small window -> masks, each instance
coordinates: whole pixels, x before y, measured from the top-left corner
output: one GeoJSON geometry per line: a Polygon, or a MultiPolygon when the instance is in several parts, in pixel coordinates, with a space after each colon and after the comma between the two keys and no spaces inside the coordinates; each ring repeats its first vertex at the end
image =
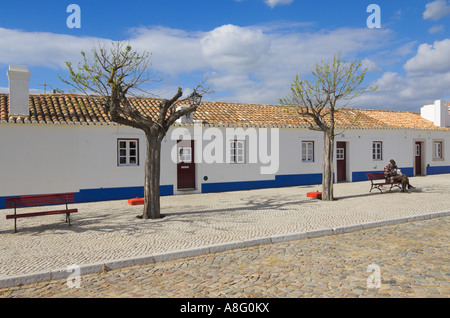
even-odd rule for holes
{"type": "Polygon", "coordinates": [[[383,160],[382,155],[382,142],[376,141],[377,142],[373,142],[372,152],[372,156],[373,160],[383,160]]]}
{"type": "Polygon", "coordinates": [[[245,142],[242,140],[234,140],[230,142],[230,163],[245,163],[245,142]]]}
{"type": "Polygon", "coordinates": [[[443,159],[443,142],[441,141],[434,141],[433,144],[433,159],[439,159],[437,160],[443,159]]]}
{"type": "Polygon", "coordinates": [[[345,160],[345,149],[343,148],[337,148],[336,151],[336,158],[338,161],[345,160]]]}
{"type": "Polygon", "coordinates": [[[415,146],[415,156],[417,157],[421,156],[421,145],[420,143],[416,143],[415,146]]]}
{"type": "Polygon", "coordinates": [[[314,162],[314,142],[312,141],[303,141],[302,144],[302,162],[306,162],[304,163],[310,162],[314,162]]]}
{"type": "Polygon", "coordinates": [[[139,143],[138,139],[118,139],[118,166],[139,166],[139,143]]]}
{"type": "Polygon", "coordinates": [[[184,163],[191,163],[192,161],[192,148],[190,147],[179,147],[179,163],[183,162],[184,163]]]}

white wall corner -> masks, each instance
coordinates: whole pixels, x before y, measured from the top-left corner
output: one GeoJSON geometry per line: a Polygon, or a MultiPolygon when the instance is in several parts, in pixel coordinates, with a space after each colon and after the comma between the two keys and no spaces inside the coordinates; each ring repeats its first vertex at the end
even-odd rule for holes
{"type": "Polygon", "coordinates": [[[432,105],[425,105],[420,109],[421,117],[422,117],[428,120],[433,122],[434,124],[434,104],[432,105]]]}
{"type": "Polygon", "coordinates": [[[9,65],[9,71],[8,69],[7,74],[9,81],[9,114],[14,115],[29,116],[29,85],[30,73],[27,66],[13,65],[9,65]]]}
{"type": "Polygon", "coordinates": [[[432,105],[426,105],[421,108],[421,116],[424,118],[433,122],[435,126],[442,127],[450,127],[450,115],[449,108],[446,101],[440,100],[436,100],[432,105]]]}
{"type": "Polygon", "coordinates": [[[447,102],[443,100],[436,100],[435,103],[435,119],[436,117],[435,125],[441,127],[445,127],[450,126],[450,122],[448,110],[447,102]]]}

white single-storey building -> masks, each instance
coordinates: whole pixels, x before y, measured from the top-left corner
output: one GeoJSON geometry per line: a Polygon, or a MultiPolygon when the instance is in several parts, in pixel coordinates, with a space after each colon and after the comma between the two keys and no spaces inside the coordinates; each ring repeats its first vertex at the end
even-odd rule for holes
{"type": "MultiPolygon", "coordinates": [[[[63,94],[29,95],[28,80],[30,75],[26,67],[10,66],[9,74],[10,94],[0,94],[0,209],[5,208],[5,197],[21,195],[74,192],[77,202],[125,199],[143,196],[145,152],[146,142],[142,131],[113,123],[97,104],[83,95],[63,94]]],[[[322,167],[323,134],[306,128],[298,114],[285,106],[214,102],[203,101],[191,118],[184,118],[170,129],[162,144],[161,167],[161,195],[214,192],[318,184],[322,182],[322,167]]],[[[395,159],[400,168],[409,176],[450,173],[450,105],[438,99],[434,104],[423,106],[420,113],[399,111],[352,109],[343,109],[337,113],[335,168],[335,182],[367,180],[365,173],[382,171],[390,159],[395,159]]],[[[131,103],[144,114],[151,115],[157,111],[158,99],[132,97],[131,103]]]]}

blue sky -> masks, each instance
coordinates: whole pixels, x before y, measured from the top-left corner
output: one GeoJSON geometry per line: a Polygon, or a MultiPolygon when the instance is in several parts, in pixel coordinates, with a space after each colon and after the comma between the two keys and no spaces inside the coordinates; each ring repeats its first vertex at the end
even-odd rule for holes
{"type": "Polygon", "coordinates": [[[78,62],[81,50],[89,51],[92,46],[101,42],[121,40],[129,41],[134,49],[151,52],[153,70],[162,78],[161,82],[151,84],[150,89],[160,97],[171,97],[179,85],[187,92],[205,79],[215,92],[205,98],[213,101],[277,104],[280,98],[285,97],[296,74],[307,77],[317,61],[329,59],[340,51],[346,59],[360,59],[369,70],[365,84],[378,86],[379,90],[354,101],[352,107],[418,111],[421,106],[437,99],[450,99],[450,0],[369,0],[320,0],[316,1],[292,0],[137,0],[128,1],[110,0],[32,0],[0,0],[0,92],[7,92],[8,83],[6,73],[9,64],[28,65],[31,72],[30,87],[32,93],[43,93],[45,81],[48,92],[51,88],[68,89],[57,77],[66,75],[65,61],[78,62]],[[378,4],[381,10],[381,28],[368,28],[366,22],[371,13],[365,12],[369,4],[378,4]],[[81,10],[81,28],[69,28],[66,22],[71,13],[65,11],[70,4],[78,4],[81,10]]]}

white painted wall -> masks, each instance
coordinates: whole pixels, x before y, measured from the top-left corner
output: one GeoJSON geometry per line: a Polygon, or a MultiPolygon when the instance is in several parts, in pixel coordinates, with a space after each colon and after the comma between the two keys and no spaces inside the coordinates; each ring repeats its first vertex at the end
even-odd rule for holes
{"type": "Polygon", "coordinates": [[[145,155],[145,141],[141,132],[125,127],[107,126],[57,125],[47,124],[1,124],[0,129],[0,174],[1,178],[0,187],[0,196],[5,196],[21,194],[33,194],[77,191],[86,189],[143,186],[145,155]],[[141,149],[139,154],[141,163],[139,167],[117,167],[117,138],[138,138],[141,149]]]}
{"type": "Polygon", "coordinates": [[[450,127],[450,114],[448,106],[446,101],[440,100],[436,100],[432,105],[426,105],[421,108],[421,116],[426,119],[433,122],[436,126],[441,127],[450,127]]]}
{"type": "Polygon", "coordinates": [[[26,124],[0,124],[0,196],[5,196],[21,194],[33,194],[72,191],[78,191],[79,178],[78,174],[79,166],[79,157],[78,126],[69,126],[63,127],[50,125],[26,124]]]}
{"type": "Polygon", "coordinates": [[[414,167],[415,153],[415,142],[418,141],[422,142],[424,147],[422,154],[424,173],[426,165],[435,166],[449,166],[450,162],[449,158],[450,152],[449,148],[450,144],[450,132],[440,131],[418,130],[393,130],[389,129],[383,130],[374,130],[347,130],[341,135],[336,137],[336,141],[347,141],[350,148],[348,156],[350,163],[351,172],[368,171],[378,171],[383,170],[388,163],[390,159],[394,159],[399,167],[410,168],[414,167]],[[433,160],[432,152],[433,140],[444,140],[444,160],[433,160]],[[372,143],[380,140],[383,144],[383,160],[374,160],[372,157],[372,143]]]}
{"type": "MultiPolygon", "coordinates": [[[[205,153],[210,153],[211,143],[224,146],[232,139],[230,134],[227,139],[226,128],[212,128],[205,127],[201,130],[190,127],[185,129],[189,130],[189,134],[185,134],[186,138],[194,138],[196,150],[196,161],[199,162],[199,155],[202,155],[201,162],[196,165],[196,174],[197,190],[189,193],[201,192],[201,183],[216,183],[250,181],[275,180],[275,175],[310,174],[322,173],[322,158],[321,151],[323,147],[323,138],[320,133],[304,129],[288,129],[286,128],[278,129],[279,135],[275,144],[279,146],[278,157],[272,154],[272,149],[264,149],[263,153],[267,155],[273,161],[266,163],[261,163],[260,150],[260,134],[261,128],[256,128],[244,129],[236,135],[236,140],[245,140],[246,156],[246,160],[244,164],[230,163],[226,162],[227,155],[224,149],[221,162],[205,163],[205,153]],[[312,163],[302,163],[301,158],[301,144],[302,140],[315,141],[316,160],[312,163]],[[267,167],[271,165],[279,169],[273,174],[261,174],[261,166],[267,167]],[[256,132],[256,148],[251,142],[252,138],[248,132],[250,129],[256,132]],[[253,163],[250,157],[255,153],[251,153],[252,149],[256,152],[257,163],[253,163]],[[203,181],[204,176],[208,176],[208,181],[203,181]],[[215,129],[217,133],[213,133],[215,129]]],[[[179,134],[173,135],[174,129],[172,128],[168,133],[167,139],[172,142],[167,142],[167,146],[176,147],[175,140],[178,139],[179,134]]],[[[176,167],[168,164],[164,172],[170,174],[170,178],[176,185],[176,167]]],[[[272,140],[272,130],[268,128],[268,142],[272,140]]],[[[174,189],[176,194],[187,192],[183,191],[177,191],[175,185],[174,189]]],[[[163,153],[168,150],[163,148],[163,153]]]]}
{"type": "Polygon", "coordinates": [[[347,157],[350,162],[350,168],[351,172],[370,171],[379,171],[384,169],[390,159],[394,159],[400,167],[412,167],[412,136],[408,136],[407,132],[399,130],[346,130],[343,134],[336,137],[336,141],[347,141],[348,151],[347,157]],[[373,142],[382,141],[382,160],[373,160],[372,153],[373,142]]]}
{"type": "MultiPolygon", "coordinates": [[[[83,189],[114,188],[144,186],[145,146],[145,137],[141,131],[127,127],[117,126],[30,124],[0,124],[0,197],[25,194],[52,193],[71,191],[76,192],[83,189]],[[117,138],[139,138],[139,167],[117,166],[117,138]]],[[[395,159],[400,167],[414,167],[414,144],[415,140],[423,142],[425,151],[424,166],[450,166],[450,133],[446,131],[404,130],[354,130],[348,129],[336,137],[336,141],[346,141],[348,162],[347,173],[347,180],[352,181],[352,172],[380,171],[385,167],[390,159],[395,159]],[[444,160],[432,160],[432,146],[433,140],[444,140],[444,160]],[[383,161],[372,160],[372,141],[383,141],[383,161]]],[[[279,168],[276,175],[318,174],[322,173],[322,164],[323,134],[305,129],[295,129],[281,128],[279,132],[279,168]],[[315,161],[311,163],[301,163],[301,144],[302,140],[315,142],[315,161]]],[[[249,163],[250,147],[246,142],[247,159],[245,164],[216,163],[196,165],[197,192],[201,191],[204,176],[208,176],[207,183],[270,180],[275,180],[275,175],[261,175],[260,164],[249,163]]],[[[177,190],[177,168],[171,157],[171,150],[176,147],[176,135],[172,141],[172,127],[162,143],[161,172],[161,185],[174,185],[175,194],[186,193],[177,190]]],[[[200,133],[190,126],[189,130],[196,141],[196,147],[203,151],[210,141],[200,139],[206,128],[200,133]]],[[[242,133],[237,139],[246,137],[242,133]]],[[[225,135],[223,127],[220,131],[225,135]]]]}
{"type": "Polygon", "coordinates": [[[144,183],[145,143],[144,134],[137,130],[119,126],[81,126],[78,132],[78,141],[80,150],[78,155],[79,167],[78,173],[79,177],[79,189],[109,188],[124,187],[142,186],[144,183]],[[134,138],[139,139],[139,166],[118,166],[117,161],[117,138],[134,138]]]}

